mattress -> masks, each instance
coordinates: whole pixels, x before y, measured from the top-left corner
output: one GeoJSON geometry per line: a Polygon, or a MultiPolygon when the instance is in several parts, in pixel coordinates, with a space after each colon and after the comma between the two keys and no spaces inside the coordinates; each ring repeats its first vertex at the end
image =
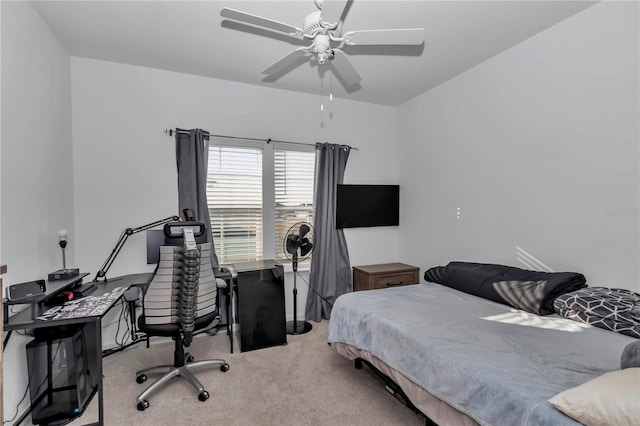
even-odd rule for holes
{"type": "Polygon", "coordinates": [[[578,385],[609,371],[619,369],[621,352],[633,338],[575,322],[557,315],[541,316],[522,311],[437,284],[428,283],[416,285],[344,294],[335,301],[329,326],[328,343],[342,343],[370,354],[425,391],[482,425],[575,425],[579,424],[557,410],[547,400],[562,391],[578,385]]]}
{"type": "Polygon", "coordinates": [[[335,343],[331,346],[340,354],[349,359],[354,360],[359,358],[368,362],[379,371],[394,381],[402,390],[411,403],[431,420],[439,425],[474,426],[478,426],[477,422],[465,414],[457,410],[428,392],[404,376],[399,372],[390,367],[378,358],[368,352],[343,343],[335,343]]]}

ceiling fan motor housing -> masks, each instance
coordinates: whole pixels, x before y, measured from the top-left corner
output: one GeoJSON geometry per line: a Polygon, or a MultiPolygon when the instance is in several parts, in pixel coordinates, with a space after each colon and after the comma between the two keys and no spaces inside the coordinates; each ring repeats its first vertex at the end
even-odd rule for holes
{"type": "Polygon", "coordinates": [[[312,36],[316,34],[322,32],[323,28],[320,22],[321,14],[321,10],[313,12],[306,16],[304,20],[303,31],[304,29],[305,34],[312,35],[312,36]]]}

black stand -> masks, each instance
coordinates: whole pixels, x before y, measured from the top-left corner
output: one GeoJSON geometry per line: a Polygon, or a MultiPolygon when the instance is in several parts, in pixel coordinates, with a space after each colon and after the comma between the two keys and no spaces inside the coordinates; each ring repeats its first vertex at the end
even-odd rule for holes
{"type": "Polygon", "coordinates": [[[312,330],[312,325],[306,321],[302,321],[298,322],[297,317],[297,278],[298,256],[296,251],[293,255],[292,263],[293,267],[294,278],[293,299],[293,321],[287,321],[287,334],[292,335],[303,334],[308,332],[312,330]]]}

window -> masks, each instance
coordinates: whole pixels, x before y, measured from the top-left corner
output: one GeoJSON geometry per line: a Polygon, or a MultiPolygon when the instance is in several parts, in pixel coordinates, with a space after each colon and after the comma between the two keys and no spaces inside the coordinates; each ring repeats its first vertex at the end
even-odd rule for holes
{"type": "Polygon", "coordinates": [[[207,189],[207,197],[211,222],[211,226],[217,254],[221,263],[230,263],[262,259],[263,254],[262,187],[262,150],[254,148],[247,148],[223,146],[210,146],[209,151],[207,189]]]}
{"type": "Polygon", "coordinates": [[[267,145],[241,146],[220,140],[219,144],[211,142],[209,152],[207,195],[213,236],[220,263],[226,264],[230,263],[261,260],[267,258],[285,262],[286,258],[283,252],[283,240],[287,231],[297,222],[313,222],[313,199],[315,168],[315,154],[313,146],[296,150],[273,143],[267,145]]]}
{"type": "Polygon", "coordinates": [[[283,249],[283,240],[288,230],[298,222],[304,222],[313,223],[313,205],[315,162],[315,153],[279,150],[275,150],[274,155],[275,208],[275,220],[276,230],[275,234],[276,246],[276,260],[281,261],[287,260],[283,249]]]}

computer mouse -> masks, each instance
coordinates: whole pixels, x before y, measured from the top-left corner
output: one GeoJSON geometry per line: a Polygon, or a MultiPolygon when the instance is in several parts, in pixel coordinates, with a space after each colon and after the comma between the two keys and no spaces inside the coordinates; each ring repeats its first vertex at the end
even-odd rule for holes
{"type": "Polygon", "coordinates": [[[228,273],[229,271],[229,269],[225,267],[221,267],[220,270],[223,273],[228,273]]]}

